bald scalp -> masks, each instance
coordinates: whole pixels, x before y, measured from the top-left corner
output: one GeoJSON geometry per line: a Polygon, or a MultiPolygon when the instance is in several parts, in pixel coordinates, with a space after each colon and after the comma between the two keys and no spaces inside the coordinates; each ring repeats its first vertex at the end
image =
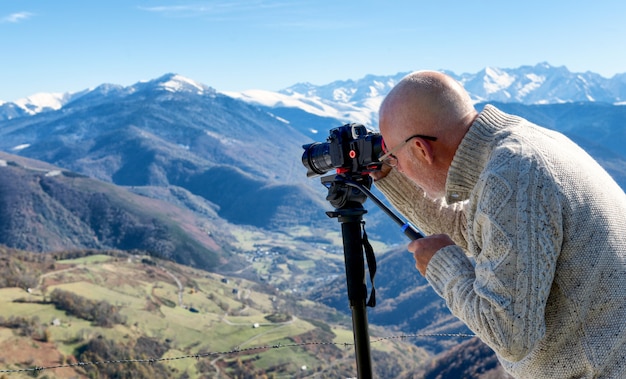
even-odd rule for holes
{"type": "Polygon", "coordinates": [[[383,102],[380,109],[381,130],[384,124],[394,125],[403,129],[402,133],[430,133],[436,135],[441,135],[445,132],[450,132],[463,125],[465,119],[476,113],[469,95],[459,83],[445,74],[433,71],[418,71],[405,76],[390,92],[383,102]]]}

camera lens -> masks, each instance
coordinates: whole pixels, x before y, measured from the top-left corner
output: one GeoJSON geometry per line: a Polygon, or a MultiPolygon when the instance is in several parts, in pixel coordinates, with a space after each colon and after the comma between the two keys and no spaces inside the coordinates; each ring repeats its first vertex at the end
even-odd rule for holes
{"type": "Polygon", "coordinates": [[[334,168],[331,158],[330,151],[330,143],[321,143],[317,142],[307,145],[302,146],[305,150],[302,157],[302,163],[307,169],[307,178],[316,175],[321,175],[334,168]]]}

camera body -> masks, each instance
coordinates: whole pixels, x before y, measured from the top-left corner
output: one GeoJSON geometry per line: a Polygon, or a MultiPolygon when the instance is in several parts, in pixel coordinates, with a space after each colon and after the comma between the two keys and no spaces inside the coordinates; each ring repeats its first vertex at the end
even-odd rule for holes
{"type": "Polygon", "coordinates": [[[307,176],[310,177],[324,174],[334,168],[340,174],[348,174],[364,175],[370,172],[381,170],[382,163],[377,160],[382,151],[382,136],[378,133],[369,131],[361,124],[351,123],[330,130],[326,143],[317,142],[302,146],[305,150],[302,157],[302,163],[307,169],[307,176]]]}

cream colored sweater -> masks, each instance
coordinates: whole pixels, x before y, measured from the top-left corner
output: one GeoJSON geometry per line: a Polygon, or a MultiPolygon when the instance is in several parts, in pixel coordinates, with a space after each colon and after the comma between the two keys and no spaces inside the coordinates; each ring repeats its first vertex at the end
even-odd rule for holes
{"type": "Polygon", "coordinates": [[[447,201],[432,202],[408,179],[394,170],[375,184],[397,209],[427,234],[447,233],[458,245],[442,248],[431,260],[427,268],[426,278],[437,293],[445,299],[451,311],[495,351],[506,370],[518,378],[626,378],[626,195],[610,176],[586,153],[563,135],[540,127],[487,105],[464,138],[453,160],[446,182],[447,201]],[[474,256],[474,264],[466,256],[474,256]]]}

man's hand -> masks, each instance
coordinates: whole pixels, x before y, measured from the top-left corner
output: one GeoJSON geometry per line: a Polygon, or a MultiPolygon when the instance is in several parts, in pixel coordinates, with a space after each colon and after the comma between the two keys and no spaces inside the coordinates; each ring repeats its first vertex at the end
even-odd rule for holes
{"type": "Polygon", "coordinates": [[[444,234],[436,234],[412,241],[408,246],[408,251],[412,253],[416,262],[416,267],[424,277],[425,275],[428,264],[433,256],[442,248],[447,246],[454,245],[454,243],[448,235],[444,234]]]}
{"type": "Polygon", "coordinates": [[[370,175],[374,181],[384,178],[391,171],[393,167],[390,166],[385,164],[382,164],[381,170],[379,171],[370,172],[369,176],[370,175]]]}

